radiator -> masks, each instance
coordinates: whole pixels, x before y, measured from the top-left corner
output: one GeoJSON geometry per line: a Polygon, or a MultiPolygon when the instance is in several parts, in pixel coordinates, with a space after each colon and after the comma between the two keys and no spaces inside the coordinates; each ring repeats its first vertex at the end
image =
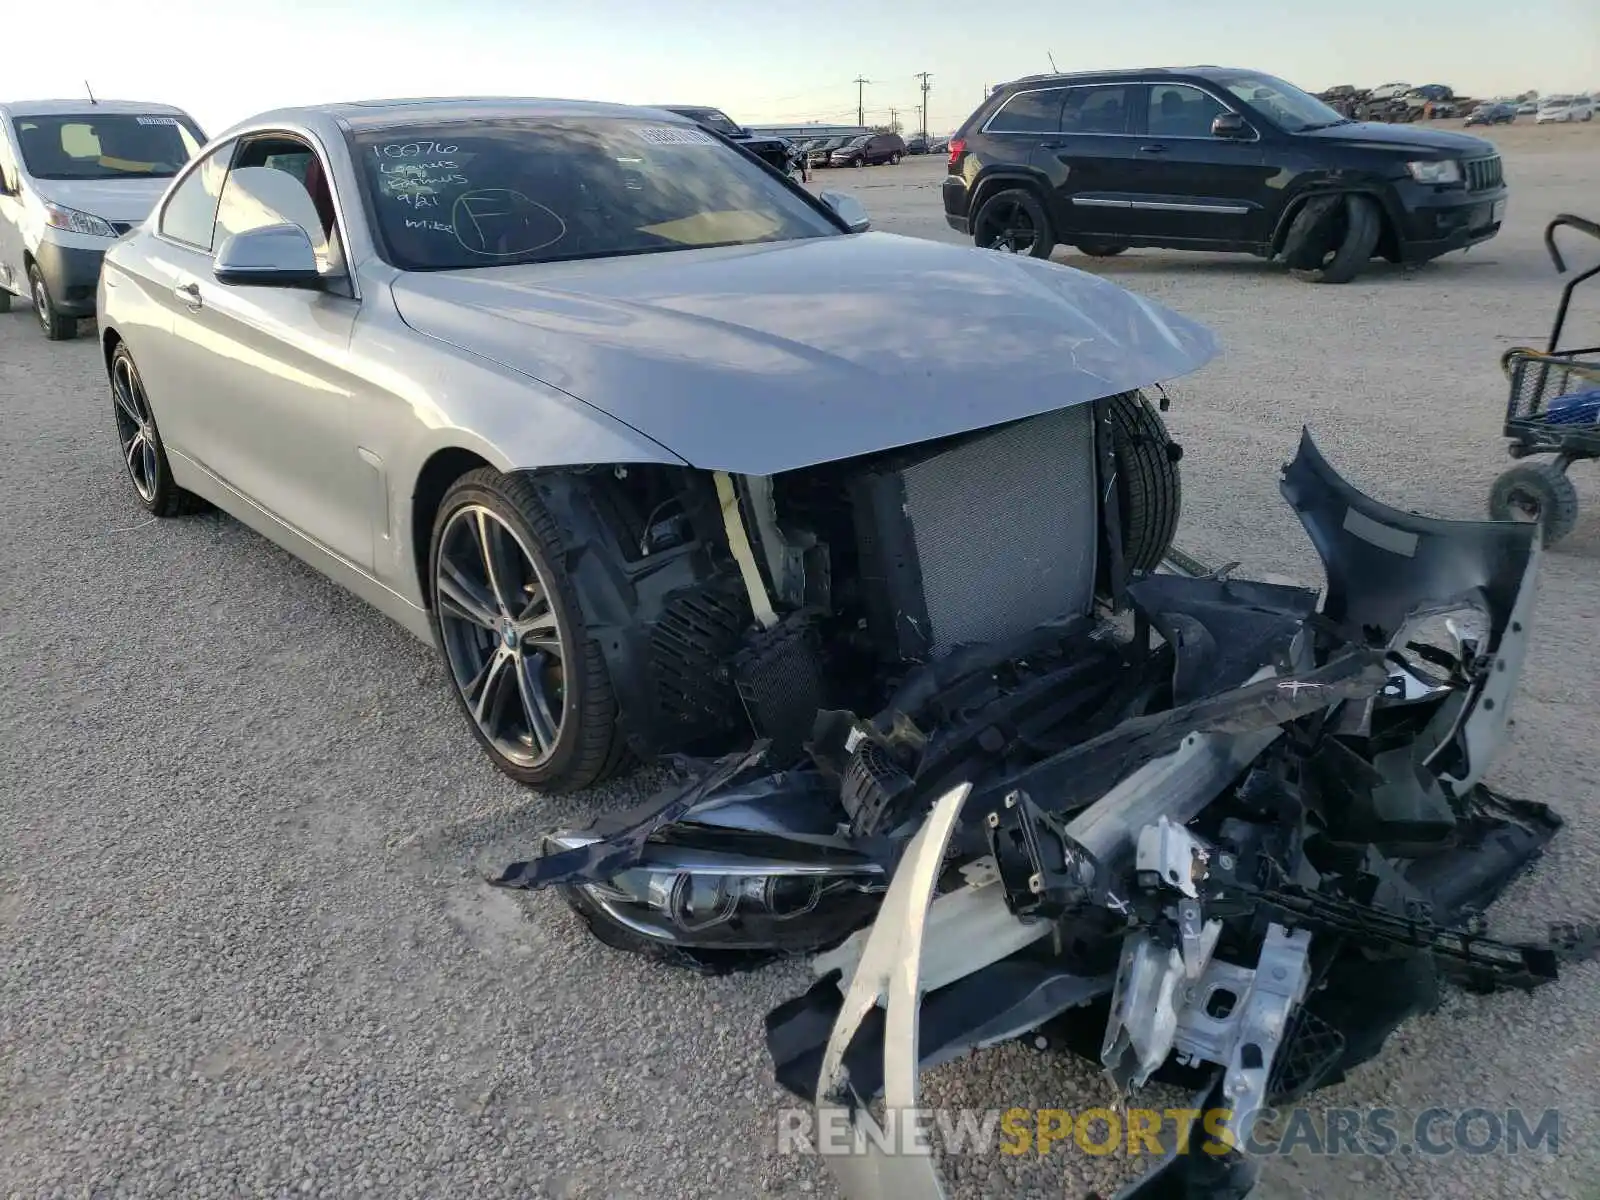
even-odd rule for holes
{"type": "Polygon", "coordinates": [[[980,434],[930,456],[864,477],[857,487],[858,530],[870,623],[885,649],[900,658],[940,657],[959,645],[995,641],[1024,633],[1051,619],[1087,613],[1093,605],[1099,527],[1092,405],[1079,405],[980,434]]]}

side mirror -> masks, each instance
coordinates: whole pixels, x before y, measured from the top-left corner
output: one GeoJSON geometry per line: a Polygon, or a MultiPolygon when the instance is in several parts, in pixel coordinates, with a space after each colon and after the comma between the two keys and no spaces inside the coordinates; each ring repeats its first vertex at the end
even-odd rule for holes
{"type": "Polygon", "coordinates": [[[1233,139],[1248,139],[1254,132],[1239,113],[1227,112],[1218,115],[1212,122],[1211,131],[1214,137],[1233,139]]]}
{"type": "Polygon", "coordinates": [[[870,228],[870,219],[862,203],[854,196],[846,193],[831,191],[826,191],[821,193],[819,198],[844,222],[851,233],[867,232],[870,228]]]}
{"type": "Polygon", "coordinates": [[[228,237],[222,244],[215,257],[213,273],[220,284],[299,288],[320,288],[323,284],[312,242],[304,229],[292,224],[279,224],[243,231],[228,237]]]}

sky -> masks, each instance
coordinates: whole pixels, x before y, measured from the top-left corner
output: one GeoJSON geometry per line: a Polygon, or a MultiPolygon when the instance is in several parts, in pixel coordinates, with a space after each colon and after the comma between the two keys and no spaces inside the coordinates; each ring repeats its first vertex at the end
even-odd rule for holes
{"type": "Polygon", "coordinates": [[[918,126],[919,72],[929,72],[928,129],[951,132],[982,100],[986,85],[1051,69],[1070,70],[1209,63],[1263,70],[1314,92],[1336,84],[1446,83],[1467,96],[1600,90],[1600,0],[1447,0],[1439,5],[1373,0],[1311,5],[1271,0],[1203,4],[1190,0],[1113,0],[1103,4],[1011,0],[992,10],[968,0],[813,0],[780,7],[724,0],[566,0],[144,0],[77,0],[65,9],[35,0],[12,0],[0,26],[8,43],[34,50],[5,56],[0,99],[82,97],[86,80],[98,97],[176,103],[211,133],[272,107],[331,101],[445,95],[526,95],[643,103],[715,105],[743,124],[854,121],[860,86],[868,123],[887,123],[894,108],[907,131],[918,126]]]}

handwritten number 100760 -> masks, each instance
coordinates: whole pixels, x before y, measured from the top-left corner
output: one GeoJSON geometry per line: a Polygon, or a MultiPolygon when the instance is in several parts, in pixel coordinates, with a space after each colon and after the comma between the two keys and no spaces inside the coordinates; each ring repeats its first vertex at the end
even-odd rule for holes
{"type": "Polygon", "coordinates": [[[374,154],[381,159],[413,158],[455,154],[459,149],[456,144],[445,144],[428,141],[416,141],[412,142],[391,144],[373,147],[374,154]]]}

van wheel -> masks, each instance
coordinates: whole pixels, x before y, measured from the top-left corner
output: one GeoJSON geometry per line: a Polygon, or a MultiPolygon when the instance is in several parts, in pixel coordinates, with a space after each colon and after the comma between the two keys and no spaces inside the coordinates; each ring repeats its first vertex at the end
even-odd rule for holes
{"type": "Polygon", "coordinates": [[[78,318],[59,313],[55,308],[47,286],[38,267],[34,265],[29,269],[30,285],[36,315],[47,338],[53,341],[69,340],[77,336],[78,318]]]}
{"type": "Polygon", "coordinates": [[[1344,284],[1355,278],[1372,258],[1381,232],[1381,217],[1376,202],[1369,196],[1351,193],[1343,195],[1314,196],[1296,214],[1285,238],[1283,256],[1295,278],[1308,282],[1324,284],[1344,284]]]}
{"type": "Polygon", "coordinates": [[[1183,448],[1172,440],[1156,407],[1138,390],[1110,397],[1106,402],[1116,469],[1116,485],[1125,567],[1131,571],[1152,572],[1165,557],[1176,534],[1181,514],[1181,482],[1178,465],[1183,448]]]}
{"type": "Polygon", "coordinates": [[[1047,259],[1055,247],[1055,238],[1046,210],[1034,192],[1025,188],[1010,188],[988,197],[978,210],[973,223],[973,240],[977,247],[1047,259]]]}

